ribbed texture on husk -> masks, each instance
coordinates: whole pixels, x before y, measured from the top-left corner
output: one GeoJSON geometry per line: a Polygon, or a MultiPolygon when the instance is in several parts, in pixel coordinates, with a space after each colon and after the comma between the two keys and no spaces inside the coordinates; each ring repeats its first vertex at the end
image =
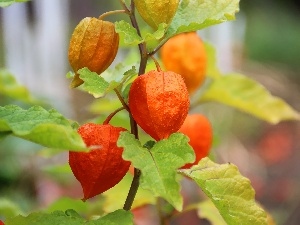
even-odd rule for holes
{"type": "Polygon", "coordinates": [[[103,125],[88,123],[79,128],[78,132],[82,137],[86,145],[92,149],[88,152],[69,152],[69,163],[73,173],[76,178],[81,184],[84,194],[83,200],[85,200],[95,196],[111,188],[121,181],[129,169],[130,164],[131,163],[122,159],[123,148],[118,147],[116,143],[119,137],[120,132],[127,131],[123,128],[109,125],[103,125]]]}
{"type": "Polygon", "coordinates": [[[155,29],[157,29],[159,24],[161,23],[165,23],[168,25],[170,24],[177,10],[179,4],[179,0],[158,0],[160,1],[154,0],[134,0],[136,8],[141,16],[145,21],[148,25],[155,29]]]}
{"type": "Polygon", "coordinates": [[[208,155],[211,147],[213,138],[213,134],[212,127],[208,119],[204,116],[200,114],[194,114],[192,115],[188,115],[179,131],[180,132],[188,136],[190,140],[189,143],[192,147],[194,150],[196,157],[195,162],[193,163],[186,164],[183,168],[185,169],[197,164],[200,160],[208,155]]]}
{"type": "Polygon", "coordinates": [[[140,127],[147,133],[156,140],[160,140],[169,137],[169,135],[179,130],[187,115],[189,108],[189,96],[183,78],[178,74],[169,71],[167,72],[150,71],[150,72],[140,76],[133,82],[129,92],[129,106],[132,116],[140,127]]]}
{"type": "Polygon", "coordinates": [[[207,62],[207,58],[204,44],[201,39],[195,31],[190,33],[186,33],[180,34],[172,38],[165,43],[161,49],[161,55],[162,61],[166,69],[173,71],[181,75],[184,79],[190,94],[194,93],[204,81],[206,73],[207,62]]]}
{"type": "MultiPolygon", "coordinates": [[[[109,67],[115,58],[118,50],[119,44],[119,35],[115,31],[115,27],[113,23],[106,21],[100,20],[96,18],[87,17],[80,21],[80,22],[76,27],[72,35],[69,46],[69,51],[68,56],[70,64],[75,73],[81,68],[86,67],[93,72],[100,74],[109,67]]],[[[73,84],[79,86],[82,82],[76,73],[73,84]]]]}

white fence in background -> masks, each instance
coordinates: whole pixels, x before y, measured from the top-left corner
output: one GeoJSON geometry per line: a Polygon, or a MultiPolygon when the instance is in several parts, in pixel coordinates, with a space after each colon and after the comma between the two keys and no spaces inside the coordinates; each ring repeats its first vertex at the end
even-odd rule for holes
{"type": "Polygon", "coordinates": [[[201,37],[206,41],[214,45],[216,49],[217,57],[218,61],[218,65],[222,73],[229,73],[235,71],[234,65],[234,61],[236,56],[236,52],[234,52],[234,48],[238,46],[242,47],[244,43],[244,38],[246,26],[246,18],[241,11],[237,16],[237,20],[223,23],[207,28],[198,32],[201,37]]]}
{"type": "Polygon", "coordinates": [[[56,107],[63,111],[68,112],[67,108],[69,95],[67,82],[65,75],[68,70],[67,57],[68,38],[69,9],[68,0],[40,0],[36,1],[32,1],[33,20],[31,22],[27,3],[22,3],[14,4],[6,8],[2,9],[2,21],[5,61],[5,67],[15,75],[19,82],[25,85],[34,93],[39,96],[47,98],[56,107]]]}
{"type": "MultiPolygon", "coordinates": [[[[37,0],[31,2],[33,6],[34,21],[29,20],[29,13],[25,3],[18,3],[6,8],[2,9],[2,18],[3,36],[5,51],[5,67],[9,69],[18,79],[21,83],[25,85],[34,93],[52,100],[53,105],[64,111],[68,108],[69,91],[67,81],[65,75],[68,69],[67,52],[69,35],[68,31],[69,27],[69,0],[37,0]]],[[[213,44],[217,50],[218,63],[221,71],[225,73],[233,71],[233,49],[234,43],[238,42],[243,43],[243,37],[245,29],[245,20],[240,12],[238,21],[232,22],[228,22],[200,31],[199,33],[203,39],[213,44]]]]}

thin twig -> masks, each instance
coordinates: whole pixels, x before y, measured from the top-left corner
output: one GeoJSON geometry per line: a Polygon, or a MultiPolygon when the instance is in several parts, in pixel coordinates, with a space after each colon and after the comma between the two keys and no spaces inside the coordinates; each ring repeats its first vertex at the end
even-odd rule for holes
{"type": "MultiPolygon", "coordinates": [[[[143,42],[138,45],[141,59],[140,64],[139,72],[138,75],[140,75],[144,74],[147,62],[148,56],[147,51],[146,44],[147,43],[143,42]]],[[[137,30],[137,34],[141,37],[142,37],[141,34],[137,21],[135,15],[135,6],[134,1],[131,1],[130,10],[130,19],[133,27],[137,30]]]]}
{"type": "Polygon", "coordinates": [[[148,56],[152,56],[153,55],[160,50],[160,48],[170,39],[168,38],[166,39],[165,39],[161,42],[159,44],[153,51],[148,53],[148,56]]]}
{"type": "Polygon", "coordinates": [[[156,66],[158,72],[159,71],[160,73],[161,69],[161,68],[157,60],[155,59],[153,55],[150,55],[151,58],[154,62],[156,66]]]}
{"type": "Polygon", "coordinates": [[[103,123],[103,125],[104,125],[108,124],[113,117],[119,112],[125,109],[125,107],[124,106],[119,108],[113,112],[107,117],[103,123]]]}
{"type": "Polygon", "coordinates": [[[114,88],[114,90],[118,98],[122,104],[125,109],[129,112],[130,112],[130,110],[128,106],[121,95],[117,88],[114,88]]]}
{"type": "Polygon", "coordinates": [[[117,10],[106,12],[102,14],[97,18],[100,20],[102,20],[107,16],[115,14],[124,13],[128,14],[128,11],[127,11],[123,9],[124,10],[117,10]]]}
{"type": "Polygon", "coordinates": [[[119,0],[121,5],[125,11],[126,10],[128,13],[129,15],[130,11],[126,5],[125,1],[123,0],[119,0]]]}

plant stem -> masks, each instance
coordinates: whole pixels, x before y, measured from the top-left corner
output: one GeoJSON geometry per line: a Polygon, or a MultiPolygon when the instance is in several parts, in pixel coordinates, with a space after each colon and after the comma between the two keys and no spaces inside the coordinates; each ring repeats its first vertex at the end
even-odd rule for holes
{"type": "Polygon", "coordinates": [[[130,210],[135,197],[139,186],[139,181],[141,173],[141,171],[135,168],[134,171],[134,175],[129,192],[127,198],[123,207],[124,210],[130,210]]]}
{"type": "Polygon", "coordinates": [[[102,14],[97,18],[100,20],[102,20],[107,16],[120,13],[129,13],[125,10],[115,10],[107,12],[106,12],[102,14]]]}
{"type": "Polygon", "coordinates": [[[125,1],[123,0],[119,0],[121,5],[122,5],[123,9],[129,14],[130,14],[130,12],[126,5],[125,1]]]}
{"type": "MultiPolygon", "coordinates": [[[[134,176],[131,184],[130,189],[123,207],[124,210],[130,210],[139,187],[139,182],[141,174],[141,173],[140,169],[134,168],[134,176]]],[[[138,44],[141,59],[140,62],[139,70],[138,75],[141,75],[145,73],[148,57],[147,51],[146,44],[145,42],[138,44]]],[[[136,29],[139,36],[141,36],[141,34],[135,15],[135,7],[134,2],[135,1],[131,0],[130,11],[129,15],[132,26],[136,29]]],[[[131,114],[130,115],[131,133],[134,134],[136,139],[138,139],[138,133],[137,124],[135,120],[133,118],[131,114]]],[[[120,1],[122,5],[125,10],[128,9],[123,0],[120,0],[120,1]]]]}
{"type": "Polygon", "coordinates": [[[129,112],[130,112],[130,110],[127,104],[126,103],[118,90],[119,89],[114,88],[114,90],[118,98],[122,104],[125,109],[129,112]]]}
{"type": "Polygon", "coordinates": [[[150,55],[151,58],[154,62],[156,66],[157,70],[157,71],[161,72],[161,68],[158,62],[154,57],[153,55],[150,55]]]}
{"type": "Polygon", "coordinates": [[[155,53],[159,51],[159,49],[170,39],[168,38],[166,39],[165,39],[161,42],[159,44],[153,51],[148,53],[149,56],[151,56],[155,54],[155,53]]]}
{"type": "MultiPolygon", "coordinates": [[[[138,75],[141,75],[145,73],[146,63],[147,65],[148,56],[147,51],[146,44],[147,43],[143,42],[138,45],[141,59],[140,64],[139,72],[138,75]]],[[[131,1],[130,12],[130,19],[133,27],[137,30],[137,34],[141,37],[141,33],[135,16],[135,7],[134,2],[133,0],[131,1]]]]}
{"type": "Polygon", "coordinates": [[[116,114],[126,108],[124,106],[119,108],[113,112],[107,117],[103,123],[103,125],[105,125],[109,123],[110,121],[116,114]]]}
{"type": "Polygon", "coordinates": [[[131,133],[134,134],[136,139],[139,139],[138,133],[138,129],[137,124],[133,118],[131,114],[130,115],[130,121],[131,129],[131,133]]]}

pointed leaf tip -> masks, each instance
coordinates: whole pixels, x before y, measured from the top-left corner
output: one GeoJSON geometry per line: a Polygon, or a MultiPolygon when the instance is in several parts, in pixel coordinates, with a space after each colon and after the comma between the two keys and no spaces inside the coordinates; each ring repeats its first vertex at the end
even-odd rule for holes
{"type": "Polygon", "coordinates": [[[60,113],[53,109],[48,111],[40,106],[33,106],[27,110],[15,105],[9,105],[2,107],[0,105],[0,132],[9,133],[20,138],[31,141],[44,146],[52,148],[56,148],[68,150],[85,150],[86,147],[82,139],[75,129],[73,129],[73,123],[62,116],[60,113]]]}
{"type": "Polygon", "coordinates": [[[255,192],[251,185],[250,181],[239,173],[238,168],[234,165],[230,163],[218,165],[207,158],[205,158],[200,161],[198,165],[194,166],[190,169],[180,170],[180,173],[193,179],[203,191],[212,201],[217,208],[224,219],[229,225],[237,225],[241,224],[248,225],[267,225],[267,214],[255,201],[255,192]]]}
{"type": "Polygon", "coordinates": [[[180,133],[174,133],[167,139],[158,142],[149,150],[146,148],[142,147],[141,143],[132,135],[127,132],[123,132],[120,136],[118,143],[118,145],[124,147],[123,158],[132,162],[134,167],[140,169],[142,173],[140,182],[142,187],[153,192],[155,196],[160,196],[164,198],[178,210],[182,210],[182,197],[180,193],[180,186],[176,178],[176,170],[189,162],[193,162],[195,158],[193,150],[188,143],[188,138],[184,135],[180,133]]]}

